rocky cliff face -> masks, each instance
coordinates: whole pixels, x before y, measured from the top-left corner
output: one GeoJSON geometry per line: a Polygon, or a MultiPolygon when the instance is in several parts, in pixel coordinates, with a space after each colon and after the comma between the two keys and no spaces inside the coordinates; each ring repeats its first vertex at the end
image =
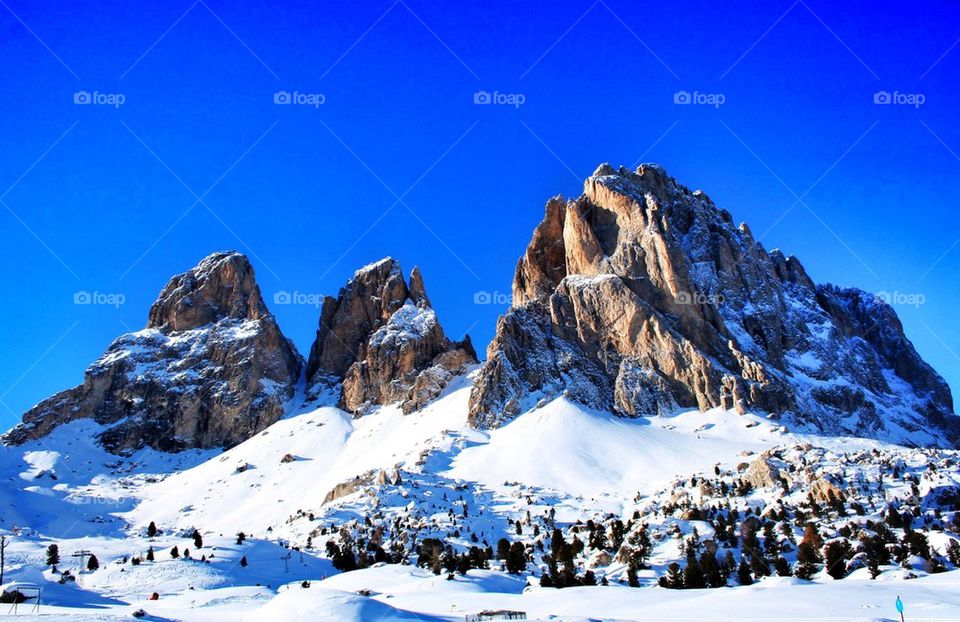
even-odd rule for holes
{"type": "Polygon", "coordinates": [[[209,255],[194,268],[171,279],[150,310],[146,329],[119,337],[85,373],[83,384],[48,398],[23,415],[23,422],[4,437],[5,442],[20,443],[47,434],[53,427],[78,418],[89,418],[109,426],[100,437],[105,448],[116,452],[149,446],[163,451],[232,446],[250,437],[281,418],[284,402],[293,396],[303,360],[282,333],[263,301],[248,259],[239,253],[226,252],[209,255]]]}
{"type": "Polygon", "coordinates": [[[764,250],[744,223],[736,227],[728,211],[718,208],[702,191],[691,192],[655,165],[643,165],[634,172],[603,165],[585,182],[584,193],[574,201],[552,198],[515,273],[512,308],[498,321],[497,333],[471,395],[470,418],[475,427],[496,427],[540,400],[564,393],[582,402],[631,417],[666,413],[681,408],[730,408],[774,414],[790,424],[833,434],[852,434],[918,444],[956,445],[960,439],[960,419],[954,415],[951,393],[942,378],[919,357],[904,333],[893,309],[863,291],[815,285],[796,258],[764,250]]]}
{"type": "Polygon", "coordinates": [[[311,349],[307,367],[308,391],[314,395],[330,390],[339,392],[338,406],[359,416],[372,406],[400,402],[404,412],[412,412],[439,395],[451,378],[477,359],[468,336],[461,342],[452,342],[446,337],[427,296],[420,271],[414,267],[408,285],[403,276],[399,263],[389,257],[359,270],[340,292],[337,298],[328,297],[324,300],[316,339],[311,349]]]}

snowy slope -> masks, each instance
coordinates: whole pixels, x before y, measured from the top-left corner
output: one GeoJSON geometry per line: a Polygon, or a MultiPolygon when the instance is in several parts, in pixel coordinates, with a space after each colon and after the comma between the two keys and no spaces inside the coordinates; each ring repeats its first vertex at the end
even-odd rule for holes
{"type": "MultiPolygon", "coordinates": [[[[58,585],[47,570],[48,602],[59,619],[123,619],[140,606],[161,619],[194,620],[368,620],[462,620],[465,613],[503,607],[528,611],[531,619],[754,620],[892,620],[891,604],[898,593],[925,619],[960,619],[958,572],[930,576],[915,562],[910,570],[886,565],[878,581],[869,581],[862,567],[839,583],[822,573],[812,582],[770,576],[753,586],[721,590],[663,590],[654,584],[669,562],[682,559],[681,542],[696,527],[702,537],[712,537],[712,527],[705,521],[679,519],[661,509],[702,489],[690,476],[720,472],[731,479],[767,448],[795,448],[806,442],[814,474],[870,483],[878,477],[871,455],[903,471],[903,481],[887,480],[885,499],[910,497],[912,481],[923,500],[960,484],[955,452],[917,451],[869,440],[789,434],[768,418],[718,410],[644,419],[622,419],[557,397],[493,432],[476,432],[466,424],[471,377],[461,377],[422,412],[404,416],[398,407],[382,407],[357,419],[333,407],[304,405],[256,436],[226,451],[194,451],[168,455],[145,449],[124,458],[106,453],[92,441],[101,428],[87,420],[70,423],[39,442],[0,449],[0,470],[7,482],[0,492],[0,529],[14,536],[7,558],[8,580],[36,580],[48,543],[61,546],[60,570],[79,571],[73,552],[87,548],[99,556],[101,569],[80,575],[80,584],[58,585]],[[563,525],[642,512],[655,534],[655,547],[639,590],[625,587],[623,563],[596,567],[610,579],[610,587],[540,588],[535,578],[506,574],[495,560],[490,570],[471,570],[452,579],[411,565],[382,564],[340,575],[333,567],[324,546],[349,530],[356,538],[368,520],[403,525],[415,538],[440,537],[461,550],[505,537],[530,546],[537,564],[542,558],[535,547],[547,536],[541,518],[553,509],[563,525]],[[156,561],[131,564],[152,547],[156,561]],[[172,547],[191,551],[191,559],[172,558],[172,547]],[[202,535],[202,548],[196,548],[191,535],[196,528],[202,535]],[[145,529],[153,521],[161,532],[150,538],[145,529]],[[935,461],[944,466],[930,473],[926,463],[935,461]],[[155,590],[160,601],[145,600],[155,590]]],[[[730,502],[762,507],[775,502],[777,490],[758,489],[730,502]]],[[[955,534],[930,531],[930,546],[942,553],[955,534]]]]}

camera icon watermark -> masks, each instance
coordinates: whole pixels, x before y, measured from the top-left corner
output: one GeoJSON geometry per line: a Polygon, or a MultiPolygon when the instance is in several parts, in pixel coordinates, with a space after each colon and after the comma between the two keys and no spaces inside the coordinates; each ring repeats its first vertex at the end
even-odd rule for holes
{"type": "Polygon", "coordinates": [[[700,292],[687,292],[681,291],[676,294],[674,299],[677,304],[686,305],[704,305],[719,306],[724,303],[725,297],[721,294],[707,294],[700,292]]]}
{"type": "Polygon", "coordinates": [[[725,94],[721,93],[702,93],[698,91],[689,92],[684,90],[673,93],[673,103],[679,105],[706,105],[718,108],[725,103],[726,99],[725,94]]]}
{"type": "Polygon", "coordinates": [[[303,293],[298,291],[290,292],[282,290],[274,293],[273,298],[274,304],[281,305],[308,305],[318,308],[322,305],[324,298],[323,294],[311,293],[303,293]]]}
{"type": "Polygon", "coordinates": [[[924,294],[920,293],[907,293],[896,291],[893,292],[881,291],[876,293],[874,300],[875,303],[883,303],[891,306],[895,305],[910,306],[917,308],[926,303],[926,298],[924,294]]]}
{"type": "Polygon", "coordinates": [[[882,90],[874,93],[873,98],[874,105],[908,105],[918,108],[925,103],[926,99],[925,94],[921,93],[902,93],[898,91],[889,92],[882,90]]]}
{"type": "Polygon", "coordinates": [[[98,305],[113,306],[117,308],[125,303],[125,295],[121,293],[104,293],[96,291],[92,292],[81,290],[73,293],[73,303],[76,305],[98,305]]]}
{"type": "Polygon", "coordinates": [[[102,93],[98,91],[90,92],[82,90],[73,93],[73,103],[79,105],[109,105],[118,108],[125,103],[127,97],[122,93],[102,93]]]}
{"type": "Polygon", "coordinates": [[[526,99],[525,95],[521,93],[502,93],[498,91],[490,92],[483,90],[473,93],[473,103],[477,105],[510,105],[518,108],[525,103],[526,99]]]}
{"type": "Polygon", "coordinates": [[[474,293],[473,299],[474,304],[483,305],[508,305],[512,303],[512,295],[503,293],[496,291],[490,292],[482,290],[474,293]]]}
{"type": "Polygon", "coordinates": [[[284,90],[281,90],[274,93],[273,98],[274,104],[283,105],[302,105],[311,106],[318,108],[326,102],[326,96],[322,93],[305,93],[298,91],[289,92],[284,90]]]}

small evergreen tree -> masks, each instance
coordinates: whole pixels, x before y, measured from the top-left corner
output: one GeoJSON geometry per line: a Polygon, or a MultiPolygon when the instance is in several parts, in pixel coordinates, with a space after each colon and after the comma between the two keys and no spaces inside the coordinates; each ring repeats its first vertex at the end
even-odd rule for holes
{"type": "Polygon", "coordinates": [[[149,524],[147,531],[148,538],[153,538],[157,535],[158,531],[155,524],[152,520],[149,524]]]}
{"type": "Polygon", "coordinates": [[[195,529],[192,536],[194,541],[194,545],[196,549],[200,549],[203,545],[202,537],[198,530],[195,529]]]}
{"type": "Polygon", "coordinates": [[[786,559],[781,556],[776,558],[774,565],[775,570],[778,576],[785,577],[792,576],[792,571],[790,566],[786,559]]]}
{"type": "Polygon", "coordinates": [[[758,579],[762,577],[766,577],[770,575],[770,568],[767,560],[760,553],[751,555],[750,566],[752,574],[758,579]]]}
{"type": "Polygon", "coordinates": [[[687,564],[684,569],[683,578],[684,587],[688,589],[701,589],[706,587],[706,582],[701,568],[692,550],[687,558],[687,564]]]}
{"type": "Polygon", "coordinates": [[[170,556],[175,559],[180,557],[179,547],[178,549],[177,545],[173,546],[170,552],[170,556]]]}
{"type": "Polygon", "coordinates": [[[526,557],[526,553],[523,544],[519,542],[514,542],[511,544],[506,563],[507,571],[512,574],[520,574],[526,567],[527,560],[526,557]]]}
{"type": "Polygon", "coordinates": [[[247,567],[248,563],[247,558],[244,556],[243,556],[240,561],[240,566],[243,567],[247,567]]]}
{"type": "Polygon", "coordinates": [[[239,545],[243,544],[246,538],[246,534],[242,531],[241,531],[237,533],[237,537],[236,544],[239,545]]]}
{"type": "Polygon", "coordinates": [[[46,556],[46,565],[53,567],[60,563],[59,549],[57,544],[50,544],[47,549],[46,556]]]}
{"type": "Polygon", "coordinates": [[[91,554],[88,560],[87,565],[87,570],[92,572],[99,569],[99,561],[95,555],[91,554]]]}
{"type": "Polygon", "coordinates": [[[155,559],[153,547],[151,546],[150,546],[146,554],[146,560],[151,562],[155,559]]]}
{"type": "Polygon", "coordinates": [[[720,570],[720,565],[717,560],[716,556],[706,550],[701,556],[699,560],[699,564],[705,580],[708,586],[712,588],[725,587],[726,581],[722,576],[720,570]]]}
{"type": "Polygon", "coordinates": [[[745,558],[741,557],[737,572],[738,581],[742,585],[747,586],[753,584],[753,578],[751,574],[750,568],[745,558]]]}
{"type": "Polygon", "coordinates": [[[497,545],[497,559],[502,560],[506,560],[509,554],[510,546],[510,541],[505,538],[499,538],[497,545]]]}
{"type": "Polygon", "coordinates": [[[956,567],[960,567],[960,544],[957,540],[951,539],[946,547],[946,555],[951,564],[956,567]]]}
{"type": "Polygon", "coordinates": [[[681,589],[684,587],[683,578],[683,572],[678,563],[673,562],[668,566],[666,574],[660,577],[658,582],[661,587],[672,589],[681,589]]]}

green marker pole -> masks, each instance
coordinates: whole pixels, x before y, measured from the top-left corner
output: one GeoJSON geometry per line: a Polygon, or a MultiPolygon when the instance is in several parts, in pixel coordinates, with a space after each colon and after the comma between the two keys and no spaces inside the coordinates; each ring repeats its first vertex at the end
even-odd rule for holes
{"type": "Polygon", "coordinates": [[[903,603],[901,599],[898,594],[895,605],[897,610],[899,613],[901,618],[901,622],[904,622],[904,613],[903,615],[904,608],[903,603]]]}

